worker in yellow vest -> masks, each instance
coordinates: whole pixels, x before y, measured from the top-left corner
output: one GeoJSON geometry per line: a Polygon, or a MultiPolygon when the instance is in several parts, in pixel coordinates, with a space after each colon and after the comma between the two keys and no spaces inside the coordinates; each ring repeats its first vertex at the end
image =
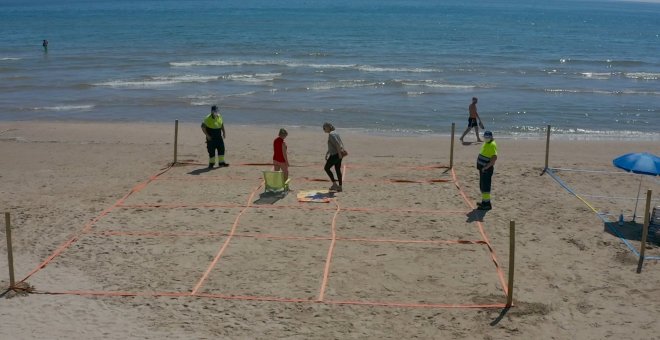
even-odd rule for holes
{"type": "Polygon", "coordinates": [[[493,138],[493,135],[491,131],[485,131],[483,136],[485,141],[478,156],[477,163],[477,168],[479,171],[479,184],[482,197],[482,201],[477,204],[479,210],[488,210],[492,209],[491,202],[491,183],[494,170],[494,165],[497,159],[497,145],[493,138]]]}
{"type": "Polygon", "coordinates": [[[213,104],[210,114],[206,116],[201,126],[201,128],[206,137],[206,141],[209,158],[208,168],[212,169],[217,161],[219,167],[225,167],[230,165],[225,162],[225,153],[224,138],[226,138],[225,128],[223,123],[223,119],[219,112],[217,106],[213,104]]]}

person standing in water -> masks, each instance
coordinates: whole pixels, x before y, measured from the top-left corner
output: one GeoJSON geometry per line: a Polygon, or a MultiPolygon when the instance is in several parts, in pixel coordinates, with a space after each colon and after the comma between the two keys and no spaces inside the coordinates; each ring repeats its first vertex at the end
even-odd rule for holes
{"type": "Polygon", "coordinates": [[[44,50],[45,53],[49,52],[48,51],[48,40],[44,39],[42,42],[42,46],[44,50]]]}
{"type": "Polygon", "coordinates": [[[483,124],[479,115],[477,111],[477,107],[476,105],[478,101],[478,97],[473,97],[472,102],[469,106],[469,111],[468,126],[460,138],[460,141],[463,142],[466,134],[474,127],[478,143],[482,141],[479,136],[479,127],[484,128],[483,124]]]}

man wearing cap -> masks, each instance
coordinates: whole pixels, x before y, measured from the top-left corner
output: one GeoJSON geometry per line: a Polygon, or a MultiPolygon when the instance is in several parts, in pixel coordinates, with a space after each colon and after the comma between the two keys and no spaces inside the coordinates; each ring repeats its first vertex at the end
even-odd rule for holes
{"type": "Polygon", "coordinates": [[[494,171],[494,165],[497,159],[497,145],[493,138],[493,135],[491,131],[485,131],[483,136],[485,141],[478,156],[477,163],[477,168],[479,171],[479,179],[480,189],[482,196],[482,201],[477,204],[479,210],[488,210],[492,209],[491,202],[491,182],[494,171]]]}
{"type": "Polygon", "coordinates": [[[213,104],[210,114],[206,116],[201,126],[201,128],[206,137],[207,150],[209,155],[209,160],[208,169],[213,169],[217,159],[218,167],[225,167],[230,164],[225,163],[225,148],[223,139],[226,138],[226,135],[222,117],[218,111],[218,107],[213,104]],[[218,155],[216,158],[216,149],[218,155]]]}

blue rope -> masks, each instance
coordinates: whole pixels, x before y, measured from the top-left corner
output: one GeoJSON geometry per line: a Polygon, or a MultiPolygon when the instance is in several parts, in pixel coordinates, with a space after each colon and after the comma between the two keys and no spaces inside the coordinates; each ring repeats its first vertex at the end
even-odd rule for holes
{"type": "MultiPolygon", "coordinates": [[[[615,228],[611,222],[604,216],[608,216],[605,213],[596,212],[597,216],[604,222],[605,226],[617,236],[639,259],[640,254],[630,242],[624,238],[617,228],[615,228]]],[[[565,183],[555,175],[553,171],[549,168],[547,168],[546,171],[557,183],[570,193],[576,197],[583,199],[578,195],[565,183]]],[[[660,256],[644,256],[644,260],[660,260],[660,256]]]]}

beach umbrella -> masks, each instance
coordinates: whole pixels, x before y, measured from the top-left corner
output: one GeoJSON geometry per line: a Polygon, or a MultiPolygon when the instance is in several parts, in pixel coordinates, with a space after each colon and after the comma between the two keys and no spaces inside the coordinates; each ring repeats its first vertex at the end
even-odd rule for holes
{"type": "Polygon", "coordinates": [[[640,153],[629,153],[618,157],[613,160],[613,165],[616,167],[633,173],[640,174],[640,180],[633,218],[634,223],[636,216],[636,211],[639,199],[639,194],[641,187],[642,179],[641,175],[658,176],[660,175],[660,157],[645,152],[640,153]]]}

